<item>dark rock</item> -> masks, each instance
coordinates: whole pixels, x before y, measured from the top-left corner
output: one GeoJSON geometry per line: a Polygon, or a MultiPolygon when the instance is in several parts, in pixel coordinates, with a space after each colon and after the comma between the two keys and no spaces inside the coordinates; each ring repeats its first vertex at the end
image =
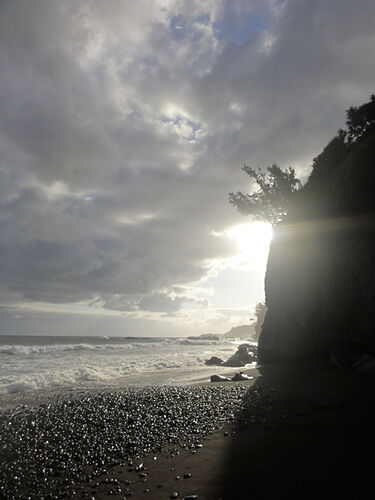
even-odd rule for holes
{"type": "Polygon", "coordinates": [[[219,375],[212,375],[211,378],[211,382],[224,382],[231,381],[231,379],[227,377],[219,375]]]}
{"type": "Polygon", "coordinates": [[[235,354],[231,356],[228,360],[223,363],[223,366],[236,367],[244,366],[249,363],[250,363],[254,360],[253,347],[248,344],[241,344],[238,348],[235,354]]]}
{"type": "Polygon", "coordinates": [[[221,365],[225,362],[222,359],[215,356],[214,356],[204,362],[206,363],[204,364],[209,365],[221,365]]]}
{"type": "Polygon", "coordinates": [[[249,376],[246,374],[242,372],[237,372],[232,379],[232,381],[238,381],[253,380],[254,378],[253,376],[249,376]]]}

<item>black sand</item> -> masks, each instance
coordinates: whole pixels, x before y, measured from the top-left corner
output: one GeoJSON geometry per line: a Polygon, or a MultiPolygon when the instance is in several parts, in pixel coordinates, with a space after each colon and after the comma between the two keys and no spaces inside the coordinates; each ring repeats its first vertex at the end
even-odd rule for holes
{"type": "MultiPolygon", "coordinates": [[[[121,392],[96,392],[62,402],[45,404],[36,408],[23,407],[6,412],[0,416],[1,465],[0,470],[0,487],[3,498],[58,498],[91,497],[93,490],[98,490],[97,483],[104,481],[105,490],[123,494],[117,484],[105,482],[109,471],[115,468],[131,472],[139,466],[144,456],[163,452],[168,456],[177,454],[184,449],[191,451],[201,448],[203,438],[213,433],[227,422],[235,419],[235,413],[240,407],[246,388],[239,385],[225,387],[163,387],[125,390],[121,392]]],[[[146,473],[140,469],[139,474],[146,473]]]]}
{"type": "Polygon", "coordinates": [[[298,370],[276,367],[263,370],[255,382],[176,388],[153,388],[97,393],[39,408],[27,408],[9,411],[0,417],[1,460],[0,479],[4,498],[137,498],[166,499],[176,492],[182,498],[198,494],[198,499],[273,498],[361,498],[373,496],[374,486],[372,455],[375,443],[375,397],[373,376],[307,368],[298,370]]]}

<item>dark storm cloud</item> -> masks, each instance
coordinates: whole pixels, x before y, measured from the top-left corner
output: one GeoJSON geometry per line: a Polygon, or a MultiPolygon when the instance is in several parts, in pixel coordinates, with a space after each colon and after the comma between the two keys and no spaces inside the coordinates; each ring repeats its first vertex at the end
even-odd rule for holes
{"type": "Polygon", "coordinates": [[[95,301],[108,310],[177,313],[188,296],[171,296],[168,289],[201,279],[207,272],[209,260],[231,255],[229,243],[210,235],[242,221],[227,203],[227,192],[247,188],[240,167],[244,162],[264,166],[275,161],[296,166],[305,176],[312,159],[338,128],[344,125],[344,111],[350,104],[359,104],[373,91],[375,60],[375,4],[372,0],[262,1],[197,1],[123,2],[111,1],[63,2],[47,0],[19,1],[0,4],[0,229],[0,266],[1,296],[55,303],[95,301]]]}

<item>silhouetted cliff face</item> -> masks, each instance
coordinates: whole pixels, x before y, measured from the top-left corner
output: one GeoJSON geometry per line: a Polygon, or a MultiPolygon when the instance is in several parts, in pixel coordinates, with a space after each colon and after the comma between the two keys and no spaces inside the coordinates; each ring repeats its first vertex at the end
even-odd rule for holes
{"type": "Polygon", "coordinates": [[[327,360],[334,354],[345,364],[349,365],[363,353],[375,354],[375,330],[374,326],[375,300],[375,136],[373,128],[355,140],[348,141],[344,136],[335,138],[314,162],[312,175],[298,197],[286,220],[275,229],[269,256],[265,281],[266,304],[268,308],[259,341],[258,357],[261,363],[286,361],[327,360]]]}

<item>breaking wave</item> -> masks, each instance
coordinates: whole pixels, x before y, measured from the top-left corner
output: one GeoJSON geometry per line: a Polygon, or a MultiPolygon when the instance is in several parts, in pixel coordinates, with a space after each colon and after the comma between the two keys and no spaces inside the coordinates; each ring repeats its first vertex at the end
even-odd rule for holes
{"type": "Polygon", "coordinates": [[[8,337],[6,345],[0,345],[0,396],[38,390],[85,387],[116,387],[128,385],[159,384],[166,383],[174,377],[180,378],[187,372],[202,373],[210,369],[204,365],[204,360],[215,355],[220,355],[224,351],[230,352],[236,349],[229,341],[171,338],[146,340],[134,339],[123,340],[118,344],[113,337],[109,343],[102,339],[96,342],[55,343],[51,336],[48,344],[44,339],[45,345],[17,345],[9,343],[8,337]]]}
{"type": "Polygon", "coordinates": [[[74,344],[31,345],[0,345],[0,354],[28,356],[26,355],[63,353],[75,351],[131,351],[129,350],[160,348],[160,344],[173,345],[204,346],[217,345],[219,341],[189,340],[180,340],[182,339],[172,340],[166,339],[158,342],[149,342],[145,343],[141,342],[132,342],[124,344],[117,344],[113,343],[109,344],[88,344],[84,343],[74,344]]]}

